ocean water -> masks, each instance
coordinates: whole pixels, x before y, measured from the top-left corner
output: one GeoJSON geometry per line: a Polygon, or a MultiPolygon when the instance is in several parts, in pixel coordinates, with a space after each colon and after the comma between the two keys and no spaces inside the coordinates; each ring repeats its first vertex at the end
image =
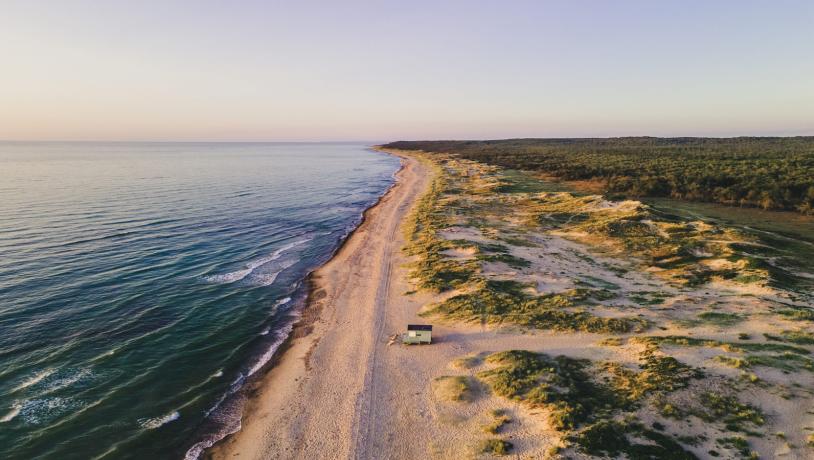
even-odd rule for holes
{"type": "Polygon", "coordinates": [[[201,449],[238,426],[243,383],[262,368],[289,330],[304,296],[303,277],[328,259],[344,237],[361,221],[361,215],[391,184],[399,161],[357,143],[0,143],[0,459],[194,458],[201,449]]]}

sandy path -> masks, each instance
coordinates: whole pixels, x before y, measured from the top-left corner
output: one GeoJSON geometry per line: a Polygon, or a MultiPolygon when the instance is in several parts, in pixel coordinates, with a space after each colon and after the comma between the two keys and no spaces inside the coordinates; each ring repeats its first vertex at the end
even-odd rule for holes
{"type": "Polygon", "coordinates": [[[334,258],[314,274],[314,301],[306,308],[305,315],[317,315],[310,331],[299,331],[275,367],[259,382],[244,416],[242,430],[210,450],[207,455],[214,459],[238,457],[242,459],[277,458],[382,458],[381,452],[375,453],[369,440],[377,435],[376,414],[390,411],[383,392],[388,387],[381,377],[382,365],[381,355],[387,351],[387,340],[392,322],[388,317],[392,300],[397,300],[404,291],[392,292],[391,279],[404,275],[395,272],[394,265],[400,263],[400,248],[404,245],[399,226],[410,207],[429,182],[427,168],[414,159],[404,157],[402,170],[397,174],[397,185],[367,214],[365,223],[358,228],[334,258]]]}

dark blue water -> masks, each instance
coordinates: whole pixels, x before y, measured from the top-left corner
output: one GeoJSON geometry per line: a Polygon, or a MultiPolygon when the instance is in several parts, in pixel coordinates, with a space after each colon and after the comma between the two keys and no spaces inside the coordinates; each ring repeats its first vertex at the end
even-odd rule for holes
{"type": "Polygon", "coordinates": [[[0,457],[9,459],[182,458],[238,426],[240,405],[239,389],[246,378],[259,370],[288,331],[303,293],[302,280],[307,273],[324,262],[361,217],[361,212],[378,198],[390,184],[399,161],[356,144],[91,143],[0,143],[0,457]]]}

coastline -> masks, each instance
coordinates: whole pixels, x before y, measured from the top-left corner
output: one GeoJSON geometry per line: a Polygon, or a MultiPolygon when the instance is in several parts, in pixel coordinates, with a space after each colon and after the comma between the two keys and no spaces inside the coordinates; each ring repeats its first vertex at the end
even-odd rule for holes
{"type": "MultiPolygon", "coordinates": [[[[307,276],[304,282],[307,295],[298,320],[271,360],[266,365],[263,373],[245,386],[247,400],[244,407],[240,428],[203,451],[202,458],[218,459],[236,456],[243,458],[265,458],[276,455],[296,456],[305,454],[306,449],[294,449],[304,436],[301,421],[312,419],[309,414],[297,409],[307,408],[306,382],[330,380],[331,376],[323,373],[312,364],[314,352],[329,332],[337,333],[344,321],[337,321],[337,304],[355,304],[359,297],[344,289],[355,276],[354,267],[361,265],[374,265],[381,254],[371,250],[370,239],[375,238],[388,243],[387,252],[400,251],[401,245],[393,246],[394,236],[408,210],[426,186],[425,174],[416,171],[424,167],[415,158],[396,151],[375,148],[378,151],[399,157],[402,165],[394,174],[396,180],[376,202],[364,211],[359,225],[338,245],[331,258],[323,265],[307,276]],[[387,234],[380,233],[382,220],[387,222],[387,234]],[[276,414],[278,421],[271,421],[276,414]]],[[[345,441],[341,449],[349,453],[353,447],[345,441]]],[[[379,301],[368,304],[372,308],[384,308],[379,301]]],[[[344,431],[354,430],[353,424],[345,422],[344,431]]],[[[312,444],[317,450],[324,452],[327,446],[312,444]]],[[[364,383],[357,380],[357,389],[364,388],[364,383]]],[[[355,412],[341,411],[347,416],[355,412]]],[[[385,273],[389,278],[389,265],[385,273]]]]}

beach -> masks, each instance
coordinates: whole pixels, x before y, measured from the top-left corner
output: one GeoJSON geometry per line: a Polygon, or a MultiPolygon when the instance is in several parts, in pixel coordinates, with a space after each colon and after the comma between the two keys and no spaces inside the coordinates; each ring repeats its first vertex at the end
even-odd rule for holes
{"type": "Polygon", "coordinates": [[[381,425],[371,423],[378,413],[390,409],[381,405],[394,404],[391,381],[382,379],[383,355],[388,352],[388,338],[405,327],[407,322],[415,319],[413,309],[401,299],[404,288],[400,248],[404,245],[399,225],[428,182],[427,167],[413,158],[402,157],[403,167],[397,174],[397,184],[365,215],[365,220],[330,261],[313,273],[312,292],[300,323],[295,330],[285,351],[271,370],[257,383],[242,420],[242,429],[214,447],[206,454],[211,458],[324,458],[329,451],[334,458],[365,457],[373,455],[369,441],[373,438],[371,430],[383,429],[381,425]]]}

